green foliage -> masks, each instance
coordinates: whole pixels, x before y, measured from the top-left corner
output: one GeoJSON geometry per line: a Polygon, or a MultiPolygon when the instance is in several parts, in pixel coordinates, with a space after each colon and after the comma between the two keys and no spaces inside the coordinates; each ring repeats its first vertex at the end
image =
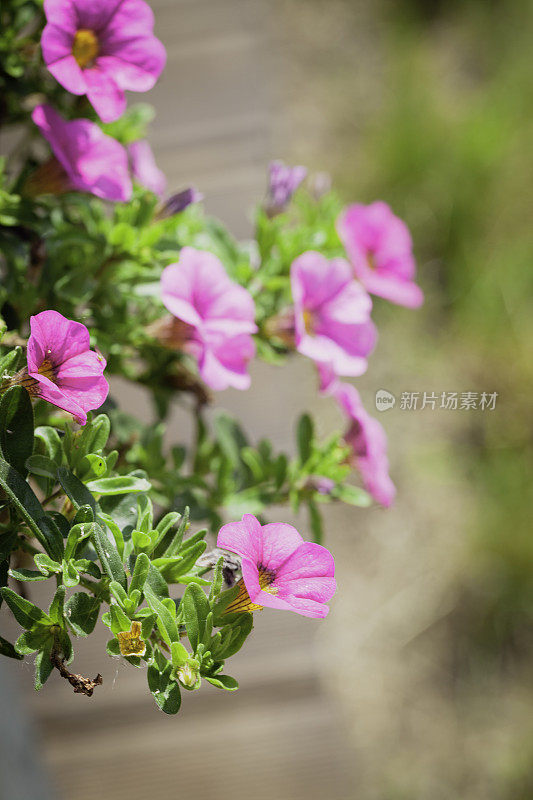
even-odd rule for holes
{"type": "MultiPolygon", "coordinates": [[[[160,334],[169,318],[160,298],[159,281],[163,268],[179,260],[181,248],[190,246],[216,254],[232,279],[252,293],[256,308],[258,356],[272,363],[283,363],[295,349],[294,334],[284,332],[283,321],[291,304],[290,269],[295,258],[311,248],[332,257],[344,255],[334,224],[341,208],[339,198],[331,192],[319,198],[302,189],[279,215],[256,210],[254,244],[237,242],[219,221],[206,216],[197,202],[175,214],[152,193],[137,185],[130,202],[110,204],[78,191],[30,196],[31,175],[41,162],[42,140],[29,115],[37,99],[45,98],[67,119],[86,117],[99,124],[87,99],[66,93],[43,66],[39,42],[44,20],[41,0],[7,0],[0,11],[0,126],[18,124],[22,133],[17,146],[0,167],[0,600],[24,630],[14,645],[0,638],[0,654],[15,658],[35,653],[36,689],[42,688],[55,665],[61,672],[73,657],[72,638],[90,636],[99,620],[112,631],[106,652],[137,667],[147,664],[148,685],[158,706],[169,715],[179,711],[182,689],[197,691],[203,678],[220,689],[235,691],[238,681],[224,673],[225,661],[239,651],[254,626],[251,614],[224,614],[233,590],[226,591],[224,558],[206,551],[223,521],[248,513],[264,515],[274,505],[308,509],[311,534],[318,542],[324,535],[319,505],[339,500],[356,505],[368,504],[367,494],[346,482],[350,474],[349,452],[338,433],[319,441],[311,417],[305,414],[295,426],[295,443],[285,452],[276,452],[268,440],[253,441],[235,419],[222,412],[210,417],[204,411],[211,398],[190,355],[160,334]],[[106,372],[147,390],[154,415],[144,423],[123,413],[111,395],[81,429],[56,408],[29,395],[25,387],[25,351],[30,316],[50,308],[89,327],[92,346],[102,351],[107,361],[106,372]],[[191,417],[195,435],[193,443],[169,442],[165,423],[174,399],[194,400],[191,417]],[[53,587],[48,612],[38,608],[19,589],[39,582],[53,587]]],[[[140,103],[101,129],[124,145],[144,138],[153,111],[140,103]]]]}

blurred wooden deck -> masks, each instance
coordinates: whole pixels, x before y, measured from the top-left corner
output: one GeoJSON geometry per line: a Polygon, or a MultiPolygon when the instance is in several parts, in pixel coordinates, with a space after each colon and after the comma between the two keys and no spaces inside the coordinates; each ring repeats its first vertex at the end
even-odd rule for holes
{"type": "MultiPolygon", "coordinates": [[[[73,669],[88,675],[101,671],[105,681],[90,700],[77,695],[55,674],[38,696],[32,692],[32,658],[23,665],[1,665],[13,675],[36,722],[45,764],[62,800],[143,798],[148,795],[163,800],[193,794],[204,800],[241,799],[280,800],[346,800],[354,796],[351,785],[352,755],[346,743],[342,713],[320,682],[330,655],[320,655],[328,623],[265,610],[256,616],[256,628],[243,651],[229,662],[229,671],[239,679],[242,688],[234,694],[204,686],[200,693],[183,693],[182,709],[178,717],[167,717],[157,710],[147,689],[145,672],[113,661],[104,653],[107,630],[99,623],[99,635],[77,642],[73,669]]],[[[157,115],[150,135],[159,164],[168,176],[169,192],[193,183],[205,196],[207,209],[221,217],[239,237],[249,234],[248,210],[264,191],[275,116],[272,105],[276,55],[268,36],[274,11],[267,0],[151,0],[156,16],[156,30],[168,49],[168,65],[160,82],[146,99],[155,104],[157,115]]],[[[245,398],[234,392],[224,395],[223,404],[241,416],[248,426],[261,418],[261,433],[285,441],[288,409],[302,389],[302,383],[280,386],[273,402],[269,368],[255,368],[254,390],[245,398]]],[[[175,422],[176,436],[184,435],[175,422]]]]}

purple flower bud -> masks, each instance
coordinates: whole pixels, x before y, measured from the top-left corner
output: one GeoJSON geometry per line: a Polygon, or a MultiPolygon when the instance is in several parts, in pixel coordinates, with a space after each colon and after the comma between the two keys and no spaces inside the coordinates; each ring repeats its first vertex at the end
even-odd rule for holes
{"type": "Polygon", "coordinates": [[[165,219],[181,212],[186,208],[193,203],[201,202],[205,197],[193,187],[190,187],[171,196],[166,202],[157,215],[157,219],[165,219]]]}
{"type": "Polygon", "coordinates": [[[286,207],[296,190],[307,176],[307,169],[303,166],[290,167],[279,161],[272,161],[269,166],[269,184],[267,204],[267,210],[272,214],[279,213],[286,207]]]}

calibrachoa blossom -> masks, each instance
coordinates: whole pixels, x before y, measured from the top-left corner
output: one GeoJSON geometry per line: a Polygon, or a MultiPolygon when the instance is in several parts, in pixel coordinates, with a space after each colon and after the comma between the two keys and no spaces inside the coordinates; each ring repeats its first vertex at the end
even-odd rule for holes
{"type": "Polygon", "coordinates": [[[242,556],[242,577],[239,594],[226,609],[227,613],[256,610],[265,606],[276,609],[290,610],[307,617],[322,618],[328,614],[329,608],[326,604],[335,594],[334,561],[330,552],[323,546],[305,541],[294,527],[285,523],[272,523],[262,526],[254,516],[245,513],[241,522],[228,523],[220,529],[216,546],[242,556]]]}
{"type": "Polygon", "coordinates": [[[133,177],[136,181],[157,195],[162,196],[166,187],[166,178],[163,172],[157,167],[152,149],[147,140],[138,140],[130,144],[127,148],[133,177]]]}
{"type": "Polygon", "coordinates": [[[54,193],[75,190],[91,193],[103,199],[114,201],[126,201],[131,198],[132,190],[126,150],[118,141],[107,135],[95,124],[84,118],[66,122],[50,105],[40,105],[35,108],[32,114],[32,118],[50,144],[57,161],[46,164],[39,168],[30,181],[30,187],[33,192],[54,193]]]}
{"type": "Polygon", "coordinates": [[[355,204],[346,208],[339,218],[337,225],[338,231],[354,270],[356,276],[370,293],[377,295],[397,304],[413,308],[419,307],[423,302],[423,293],[414,281],[416,266],[412,250],[412,240],[408,229],[404,222],[394,214],[386,203],[379,201],[368,205],[355,204]]]}
{"type": "Polygon", "coordinates": [[[232,387],[243,390],[250,387],[248,363],[255,353],[255,346],[251,334],[256,331],[254,301],[247,290],[230,279],[223,265],[215,255],[186,246],[181,252],[179,262],[167,266],[161,275],[161,295],[164,304],[171,314],[183,323],[176,328],[176,344],[189,352],[197,359],[200,375],[207,385],[217,391],[232,387]]]}
{"type": "Polygon", "coordinates": [[[102,120],[108,122],[118,119],[126,108],[125,90],[143,92],[152,88],[163,70],[166,59],[166,49],[153,33],[154,18],[152,10],[144,0],[44,0],[44,7],[47,20],[41,39],[43,58],[49,70],[59,83],[75,95],[86,95],[102,120]]]}
{"type": "Polygon", "coordinates": [[[274,212],[279,212],[283,210],[289,202],[296,190],[307,176],[307,169],[303,166],[297,166],[293,167],[285,165],[282,161],[272,161],[269,167],[268,209],[274,212]]]}
{"type": "Polygon", "coordinates": [[[329,364],[337,375],[357,376],[363,373],[367,366],[366,357],[374,346],[376,339],[376,329],[370,318],[372,302],[364,288],[354,279],[350,265],[343,258],[329,260],[318,252],[308,251],[296,259],[291,266],[291,284],[295,313],[295,338],[297,350],[319,363],[329,364]]]}
{"type": "Polygon", "coordinates": [[[30,335],[27,347],[27,372],[15,381],[25,386],[30,393],[72,414],[79,423],[83,425],[87,422],[87,412],[99,408],[107,397],[109,388],[103,373],[107,363],[102,355],[91,350],[89,332],[83,324],[67,319],[54,310],[46,310],[30,318],[30,335]]]}
{"type": "Polygon", "coordinates": [[[349,419],[349,426],[344,438],[347,445],[352,449],[352,459],[355,467],[360,473],[364,487],[374,498],[377,502],[386,507],[391,505],[395,497],[396,489],[389,475],[389,464],[387,456],[387,440],[385,432],[381,424],[367,413],[363,406],[359,393],[354,386],[344,382],[334,381],[329,384],[328,391],[337,401],[349,419]]]}

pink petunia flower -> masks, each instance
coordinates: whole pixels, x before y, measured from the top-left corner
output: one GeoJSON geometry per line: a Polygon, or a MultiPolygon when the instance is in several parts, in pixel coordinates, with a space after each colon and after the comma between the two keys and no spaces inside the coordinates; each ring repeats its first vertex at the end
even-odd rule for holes
{"type": "Polygon", "coordinates": [[[335,398],[349,419],[349,427],[344,437],[346,444],[352,449],[352,458],[354,465],[360,474],[365,488],[374,498],[377,502],[386,507],[390,506],[394,500],[396,493],[395,487],[389,475],[389,464],[387,456],[387,441],[385,431],[379,422],[368,414],[364,408],[359,393],[355,387],[347,383],[335,381],[329,384],[327,392],[335,398]]]}
{"type": "Polygon", "coordinates": [[[242,556],[242,578],[240,593],[225,610],[229,613],[256,610],[265,606],[276,609],[293,611],[306,617],[323,618],[328,614],[329,608],[326,604],[335,594],[334,561],[330,552],[323,546],[305,541],[293,526],[283,523],[272,523],[262,526],[254,516],[245,513],[241,522],[228,523],[220,529],[216,546],[242,556]]]}
{"type": "Polygon", "coordinates": [[[107,380],[102,376],[107,363],[102,355],[90,349],[89,332],[83,324],[67,319],[54,310],[46,310],[30,318],[30,335],[27,347],[27,371],[16,382],[24,385],[33,396],[39,397],[73,415],[78,423],[84,425],[87,420],[87,412],[99,408],[105,400],[109,389],[107,380]]]}
{"type": "Polygon", "coordinates": [[[370,293],[384,298],[394,303],[416,309],[423,303],[423,292],[414,282],[416,266],[412,251],[412,240],[408,229],[404,222],[394,214],[386,203],[379,201],[367,206],[356,204],[347,207],[338,219],[337,228],[356,276],[370,293]]]}
{"type": "Polygon", "coordinates": [[[178,333],[184,348],[196,358],[201,376],[207,385],[217,391],[232,387],[243,390],[250,387],[248,364],[255,354],[255,345],[251,335],[256,331],[254,300],[247,290],[230,279],[220,261],[215,255],[186,246],[181,252],[179,262],[167,266],[161,275],[161,293],[163,302],[170,313],[184,324],[179,326],[178,333]]]}
{"type": "Polygon", "coordinates": [[[269,166],[269,182],[267,206],[270,213],[273,214],[283,211],[288,204],[296,190],[305,179],[307,175],[307,169],[303,166],[295,166],[293,167],[286,165],[281,161],[272,161],[269,166]]]}
{"type": "Polygon", "coordinates": [[[147,140],[138,140],[130,144],[127,148],[133,177],[137,182],[157,195],[162,196],[166,187],[166,178],[163,172],[157,167],[152,149],[147,140]]]}
{"type": "Polygon", "coordinates": [[[353,277],[350,265],[343,259],[329,260],[318,252],[308,251],[296,259],[291,266],[291,283],[295,314],[295,337],[297,350],[319,363],[330,364],[336,375],[360,376],[367,368],[366,357],[374,347],[376,339],[376,329],[370,318],[372,303],[366,291],[353,277]]]}
{"type": "Polygon", "coordinates": [[[43,0],[47,23],[42,34],[41,43],[44,60],[50,72],[62,86],[75,95],[86,95],[102,120],[108,122],[118,119],[126,109],[125,90],[143,92],[152,88],[163,70],[166,59],[166,49],[153,33],[154,16],[152,10],[144,0],[43,0]]]}
{"type": "Polygon", "coordinates": [[[33,193],[60,192],[74,190],[91,193],[103,199],[114,201],[127,201],[131,198],[132,186],[129,173],[127,153],[122,145],[111,137],[103,133],[97,125],[85,119],[66,121],[49,105],[40,105],[35,108],[32,114],[32,118],[50,144],[56,160],[47,163],[37,170],[30,180],[30,187],[33,193]]]}

